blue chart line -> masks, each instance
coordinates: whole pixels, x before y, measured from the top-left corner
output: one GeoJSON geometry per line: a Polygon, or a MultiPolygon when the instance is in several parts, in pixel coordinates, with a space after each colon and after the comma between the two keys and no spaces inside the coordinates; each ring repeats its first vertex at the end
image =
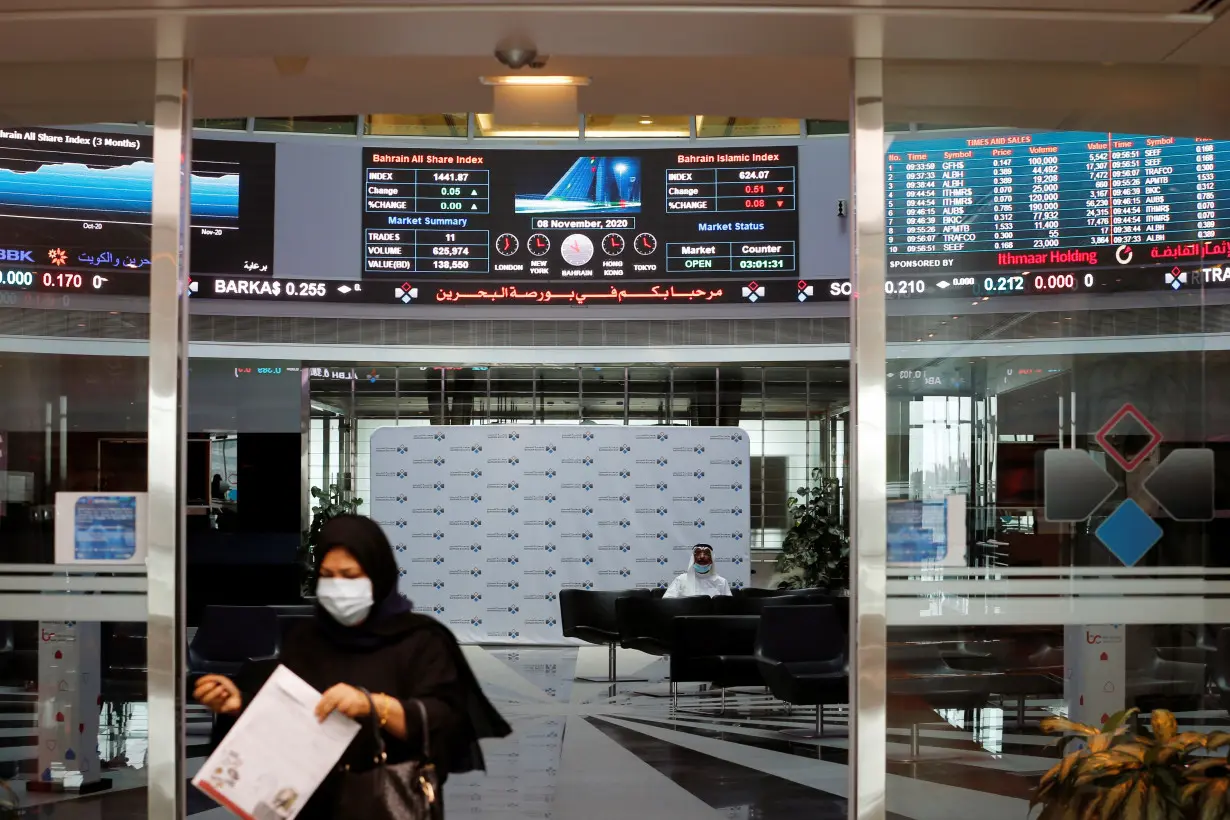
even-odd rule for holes
{"type": "Polygon", "coordinates": [[[639,213],[641,204],[640,159],[625,157],[599,157],[583,156],[578,158],[546,194],[517,193],[515,199],[515,213],[600,212],[639,213]]]}
{"type": "MultiPolygon", "coordinates": [[[[130,163],[108,167],[78,163],[45,163],[29,171],[0,167],[0,216],[45,219],[149,224],[152,210],[153,162],[146,160],[137,160],[130,163]]],[[[211,167],[194,171],[191,183],[191,213],[193,227],[238,228],[240,176],[221,163],[199,163],[211,167]]]]}

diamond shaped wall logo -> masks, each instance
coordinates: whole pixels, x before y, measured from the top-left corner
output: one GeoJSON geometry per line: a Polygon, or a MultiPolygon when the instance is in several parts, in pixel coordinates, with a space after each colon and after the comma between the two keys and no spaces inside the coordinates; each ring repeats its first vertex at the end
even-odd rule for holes
{"type": "Polygon", "coordinates": [[[1096,433],[1095,438],[1109,456],[1126,471],[1130,472],[1136,469],[1153,451],[1163,439],[1161,434],[1140,411],[1130,403],[1124,405],[1096,433]],[[1149,440],[1136,454],[1123,454],[1107,439],[1120,424],[1129,419],[1133,420],[1145,429],[1149,440]]]}
{"type": "Polygon", "coordinates": [[[1112,554],[1127,566],[1133,566],[1142,558],[1163,535],[1162,528],[1134,501],[1128,498],[1095,530],[1095,535],[1107,548],[1112,554]]]}

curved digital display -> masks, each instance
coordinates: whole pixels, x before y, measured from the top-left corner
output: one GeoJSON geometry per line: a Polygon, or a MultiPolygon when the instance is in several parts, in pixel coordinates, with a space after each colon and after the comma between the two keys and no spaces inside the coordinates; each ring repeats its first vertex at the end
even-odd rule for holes
{"type": "MultiPolygon", "coordinates": [[[[0,260],[11,264],[44,265],[57,269],[108,272],[148,270],[153,186],[152,137],[142,134],[0,128],[0,260]]],[[[204,274],[273,274],[274,144],[200,139],[194,141],[191,189],[191,270],[204,274]]]]}
{"type": "Polygon", "coordinates": [[[367,147],[363,157],[363,278],[389,280],[404,303],[516,303],[794,301],[799,293],[797,148],[788,147],[734,149],[618,151],[463,151],[367,147]]]}

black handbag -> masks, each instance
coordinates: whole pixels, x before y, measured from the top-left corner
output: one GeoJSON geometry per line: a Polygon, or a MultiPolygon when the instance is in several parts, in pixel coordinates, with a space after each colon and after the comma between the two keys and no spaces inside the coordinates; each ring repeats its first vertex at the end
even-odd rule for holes
{"type": "Polygon", "coordinates": [[[336,816],[364,820],[443,820],[438,777],[431,759],[428,716],[422,701],[413,701],[421,717],[423,740],[423,760],[391,764],[387,760],[386,746],[376,717],[377,712],[370,693],[363,689],[370,702],[376,754],[373,769],[359,772],[344,770],[338,795],[336,816]]]}

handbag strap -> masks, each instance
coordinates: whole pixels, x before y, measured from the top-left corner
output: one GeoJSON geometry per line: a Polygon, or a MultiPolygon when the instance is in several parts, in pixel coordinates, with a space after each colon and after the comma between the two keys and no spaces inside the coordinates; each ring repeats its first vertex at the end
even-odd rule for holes
{"type": "Polygon", "coordinates": [[[416,698],[413,702],[417,708],[420,716],[422,729],[422,745],[424,761],[425,763],[431,760],[430,730],[427,710],[422,701],[416,698]]]}
{"type": "Polygon", "coordinates": [[[376,751],[375,763],[379,765],[387,762],[387,756],[386,745],[381,732],[378,720],[376,719],[377,711],[372,694],[365,688],[359,687],[359,691],[365,696],[369,704],[369,715],[372,717],[371,724],[376,751]]]}
{"type": "MultiPolygon", "coordinates": [[[[376,718],[377,711],[372,694],[367,689],[359,687],[359,691],[366,697],[369,703],[369,713],[372,717],[371,724],[377,753],[375,763],[380,764],[386,763],[387,758],[386,745],[381,731],[379,722],[376,718]]],[[[430,761],[431,755],[430,730],[427,710],[421,700],[416,698],[413,702],[417,708],[421,720],[422,732],[422,743],[424,762],[430,761]]]]}

